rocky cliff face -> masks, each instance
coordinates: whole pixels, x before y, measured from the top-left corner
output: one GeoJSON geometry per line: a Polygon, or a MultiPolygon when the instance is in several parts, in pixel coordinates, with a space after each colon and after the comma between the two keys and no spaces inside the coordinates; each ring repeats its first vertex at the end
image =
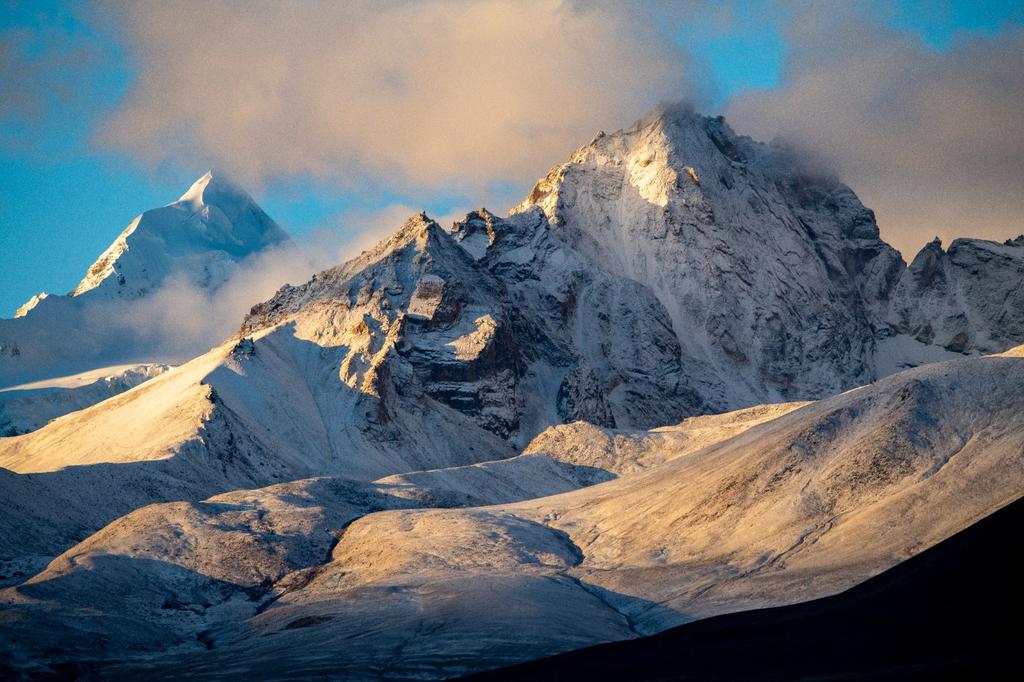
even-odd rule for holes
{"type": "Polygon", "coordinates": [[[319,274],[302,287],[284,287],[272,300],[254,307],[240,331],[246,337],[271,327],[291,326],[296,336],[339,351],[339,379],[357,394],[368,429],[384,428],[401,422],[405,414],[421,412],[424,396],[504,440],[521,446],[546,426],[580,418],[603,425],[647,426],[674,421],[698,407],[678,382],[680,353],[667,313],[652,294],[637,283],[594,267],[553,231],[541,211],[525,212],[506,220],[482,210],[470,214],[449,232],[423,214],[411,218],[397,233],[350,263],[319,274]]]}
{"type": "Polygon", "coordinates": [[[945,251],[937,239],[924,247],[901,278],[894,294],[887,321],[895,334],[907,334],[921,343],[940,347],[956,353],[997,353],[1016,345],[1024,336],[1024,236],[1001,243],[975,239],[956,239],[945,251]]]}
{"type": "Polygon", "coordinates": [[[900,255],[880,239],[874,216],[846,186],[831,178],[816,175],[787,150],[738,137],[722,119],[708,119],[678,106],[659,110],[628,130],[598,137],[542,178],[516,212],[539,207],[564,236],[592,260],[651,289],[669,313],[682,350],[682,382],[710,410],[758,402],[820,397],[872,380],[874,340],[890,294],[904,267],[900,255]]]}

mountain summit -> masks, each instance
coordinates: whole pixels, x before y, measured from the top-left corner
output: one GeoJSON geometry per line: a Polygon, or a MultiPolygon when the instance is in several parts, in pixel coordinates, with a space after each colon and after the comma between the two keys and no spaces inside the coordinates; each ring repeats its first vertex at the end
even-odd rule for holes
{"type": "Polygon", "coordinates": [[[285,242],[289,238],[246,192],[217,173],[209,171],[193,183],[177,202],[144,213],[134,219],[89,269],[85,276],[70,295],[79,296],[93,291],[129,298],[137,298],[153,292],[172,274],[187,276],[192,283],[213,289],[223,283],[235,263],[265,248],[285,242]]]}
{"type": "MultiPolygon", "coordinates": [[[[75,289],[66,296],[39,294],[20,308],[15,319],[0,319],[0,386],[83,371],[103,365],[154,360],[182,360],[166,340],[138,330],[145,325],[147,301],[171,280],[212,293],[225,283],[245,258],[287,242],[288,236],[244,191],[220,174],[210,171],[195,181],[180,199],[168,205],[145,212],[135,218],[89,268],[75,289]]],[[[188,355],[202,348],[189,348],[188,355]]]]}
{"type": "Polygon", "coordinates": [[[862,204],[851,189],[784,145],[760,143],[735,133],[721,117],[707,118],[682,105],[661,107],[627,130],[598,136],[541,179],[514,213],[539,207],[569,242],[594,263],[648,286],[668,312],[682,351],[682,382],[711,411],[786,400],[817,399],[870,382],[907,367],[966,354],[1000,352],[1024,341],[1024,319],[1019,281],[1024,271],[1024,239],[999,244],[977,239],[957,239],[945,253],[938,244],[927,245],[908,269],[899,253],[881,239],[873,212],[862,204]]]}
{"type": "Polygon", "coordinates": [[[880,239],[874,216],[844,184],[808,169],[801,159],[783,147],[763,144],[735,134],[722,118],[707,118],[682,105],[658,109],[629,129],[597,137],[539,181],[517,212],[536,205],[593,260],[650,288],[669,312],[682,349],[686,383],[715,411],[760,402],[822,397],[874,379],[874,336],[888,296],[904,267],[900,255],[880,239]]]}

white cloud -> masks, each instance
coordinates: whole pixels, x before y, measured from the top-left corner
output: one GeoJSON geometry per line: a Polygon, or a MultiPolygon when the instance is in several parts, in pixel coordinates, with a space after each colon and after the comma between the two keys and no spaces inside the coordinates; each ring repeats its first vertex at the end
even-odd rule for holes
{"type": "Polygon", "coordinates": [[[913,35],[892,30],[854,10],[805,3],[789,27],[791,52],[781,88],[740,95],[725,113],[737,130],[765,140],[778,135],[831,160],[842,177],[877,214],[882,235],[910,259],[931,237],[975,236],[1000,240],[1024,232],[1024,46],[1024,30],[1007,30],[992,39],[961,35],[946,52],[933,51],[913,35]]]}
{"type": "MultiPolygon", "coordinates": [[[[600,129],[625,126],[659,101],[703,97],[714,85],[693,86],[692,73],[701,70],[671,38],[679,23],[696,17],[724,32],[737,21],[734,3],[576,2],[569,1],[441,0],[331,3],[227,2],[130,3],[120,7],[120,22],[138,78],[100,136],[105,143],[156,163],[200,158],[224,167],[252,187],[280,175],[315,176],[330,183],[373,183],[408,197],[438,190],[476,197],[499,184],[523,188],[600,129]]],[[[878,3],[771,2],[753,6],[773,21],[788,21],[788,60],[781,88],[739,95],[725,112],[737,130],[765,140],[780,135],[831,161],[839,173],[877,213],[885,237],[910,256],[930,237],[970,235],[1001,239],[1020,232],[1024,197],[1024,101],[1024,39],[1020,30],[1006,30],[993,39],[962,36],[944,53],[926,47],[917,36],[885,27],[878,3]]]]}
{"type": "Polygon", "coordinates": [[[498,180],[527,184],[604,127],[626,124],[662,100],[693,95],[686,77],[688,59],[672,40],[666,24],[653,20],[650,6],[642,3],[485,0],[378,1],[374,2],[318,3],[304,2],[126,3],[121,22],[139,78],[101,136],[103,142],[158,163],[190,146],[250,184],[281,174],[351,179],[368,173],[397,184],[474,189],[498,180]]]}

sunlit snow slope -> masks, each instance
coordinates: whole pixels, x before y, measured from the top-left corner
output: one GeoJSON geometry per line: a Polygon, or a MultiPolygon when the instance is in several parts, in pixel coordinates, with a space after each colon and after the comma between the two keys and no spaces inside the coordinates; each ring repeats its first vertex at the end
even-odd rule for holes
{"type": "MultiPolygon", "coordinates": [[[[607,470],[609,481],[561,494],[502,506],[411,510],[432,500],[396,493],[394,478],[373,484],[317,479],[259,491],[234,493],[202,503],[155,505],[131,513],[59,557],[42,573],[4,593],[5,612],[18,615],[13,628],[19,661],[34,661],[57,640],[74,642],[78,655],[143,658],[119,665],[133,674],[219,678],[248,670],[300,679],[343,673],[355,679],[377,679],[382,666],[397,677],[441,677],[507,664],[603,641],[633,637],[713,614],[806,600],[838,592],[904,560],[1018,498],[1024,473],[1023,360],[1017,357],[991,357],[936,364],[898,374],[876,384],[799,408],[736,433],[733,418],[723,420],[721,442],[696,428],[707,447],[687,451],[687,433],[666,440],[663,429],[636,435],[618,462],[648,462],[625,475],[607,470]],[[79,632],[103,632],[102,645],[79,632]],[[161,622],[157,631],[137,626],[161,622]],[[150,658],[170,645],[166,657],[150,658]],[[135,594],[129,605],[117,596],[135,594]]],[[[586,431],[545,439],[551,458],[576,462],[594,439],[586,431]]],[[[435,489],[459,492],[473,475],[456,470],[434,474],[435,489]]],[[[534,465],[524,456],[500,464],[521,467],[527,482],[534,465]]]]}

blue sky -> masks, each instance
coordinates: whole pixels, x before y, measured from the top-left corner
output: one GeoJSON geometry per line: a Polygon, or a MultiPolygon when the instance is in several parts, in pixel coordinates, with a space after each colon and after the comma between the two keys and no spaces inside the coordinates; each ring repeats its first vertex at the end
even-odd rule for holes
{"type": "MultiPolygon", "coordinates": [[[[104,7],[52,1],[0,4],[0,34],[18,51],[17,73],[9,69],[2,77],[9,82],[0,92],[28,93],[14,111],[0,108],[0,316],[9,316],[17,306],[39,290],[62,293],[72,288],[89,264],[139,211],[173,201],[190,183],[218,160],[193,151],[154,160],[97,140],[99,131],[135,86],[149,75],[137,62],[124,26],[104,16],[104,7]],[[37,64],[39,69],[27,70],[24,64],[37,64]]],[[[339,182],[328,174],[284,171],[264,174],[253,193],[264,208],[291,233],[298,236],[324,226],[350,230],[343,217],[364,214],[394,204],[422,207],[438,215],[481,204],[480,196],[506,200],[529,190],[521,177],[489,176],[485,189],[389,181],[386,173],[372,172],[339,182]]],[[[778,3],[754,1],[731,5],[725,14],[695,12],[674,28],[674,41],[692,56],[701,87],[706,90],[705,107],[724,111],[734,98],[754,89],[772,90],[782,86],[793,37],[786,27],[792,10],[778,3]]],[[[1024,23],[1024,3],[1006,0],[989,2],[904,0],[896,3],[867,3],[865,9],[893,29],[919,38],[929,50],[941,53],[955,48],[964,35],[992,37],[1024,23]]],[[[630,122],[616,119],[605,124],[611,130],[630,122]]],[[[547,170],[542,163],[534,173],[539,176],[547,170]]]]}

